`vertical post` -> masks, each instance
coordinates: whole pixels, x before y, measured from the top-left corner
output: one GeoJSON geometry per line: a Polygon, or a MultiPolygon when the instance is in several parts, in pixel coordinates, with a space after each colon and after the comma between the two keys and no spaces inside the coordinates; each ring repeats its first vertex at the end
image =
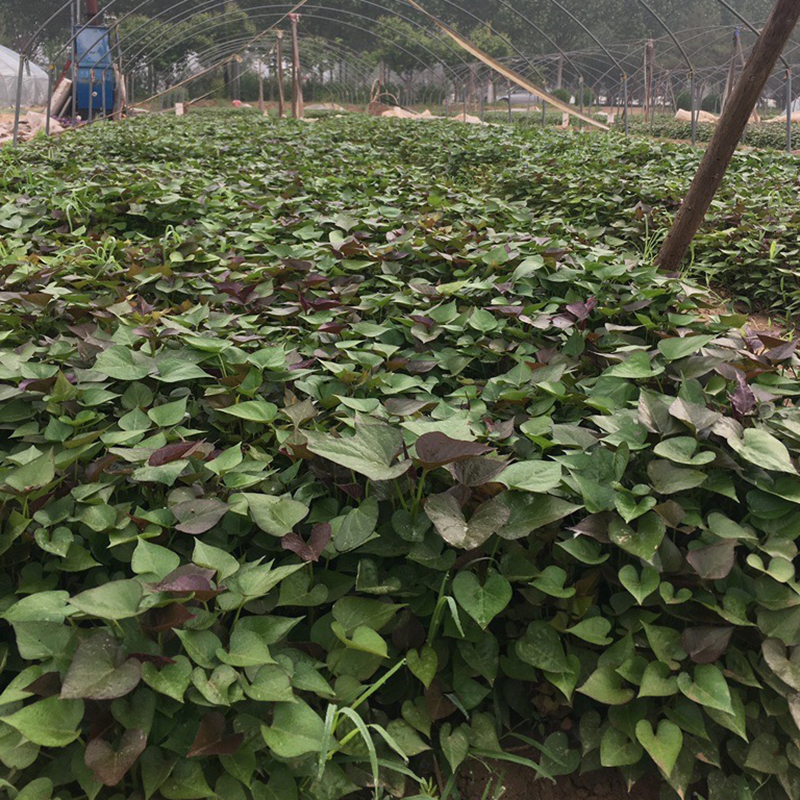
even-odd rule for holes
{"type": "Polygon", "coordinates": [[[101,74],[102,110],[102,118],[104,122],[107,118],[107,111],[106,88],[106,80],[107,70],[104,68],[101,74]]]}
{"type": "Polygon", "coordinates": [[[786,72],[787,89],[786,128],[786,147],[787,153],[792,153],[793,149],[793,122],[792,117],[793,91],[792,87],[793,77],[791,65],[789,65],[786,72]]]}
{"type": "Polygon", "coordinates": [[[293,118],[298,119],[303,117],[303,108],[302,89],[300,71],[300,63],[298,33],[298,26],[299,14],[289,14],[292,31],[293,61],[292,80],[292,114],[293,118]]]}
{"type": "MultiPolygon", "coordinates": [[[[77,120],[78,79],[78,41],[73,39],[72,56],[72,126],[76,126],[77,120]]],[[[74,37],[75,29],[79,17],[79,13],[76,2],[73,12],[74,19],[73,26],[71,33],[74,37]]]]}
{"type": "Polygon", "coordinates": [[[546,126],[547,108],[547,102],[542,97],[542,126],[543,130],[546,126]]]}
{"type": "Polygon", "coordinates": [[[644,68],[645,98],[645,105],[644,109],[645,115],[645,122],[650,121],[650,116],[653,112],[653,84],[654,62],[654,40],[648,39],[645,46],[644,68]]]}
{"type": "Polygon", "coordinates": [[[800,3],[796,0],[777,0],[773,10],[755,45],[714,132],[691,186],[677,214],[672,228],[668,234],[657,258],[658,267],[667,270],[678,269],[724,177],[743,131],[775,65],[800,18],[800,3]]]}
{"type": "Polygon", "coordinates": [[[512,85],[509,81],[507,86],[508,108],[508,122],[511,123],[512,121],[512,85]]]}
{"type": "Polygon", "coordinates": [[[93,120],[94,96],[95,77],[95,73],[94,68],[90,69],[89,97],[88,118],[88,122],[91,124],[93,120]]]}
{"type": "Polygon", "coordinates": [[[624,110],[623,114],[625,135],[629,135],[629,102],[628,79],[627,74],[623,74],[623,94],[624,110]]]}
{"type": "MultiPolygon", "coordinates": [[[[579,109],[582,115],[584,113],[585,97],[584,98],[585,90],[585,85],[583,76],[581,75],[579,78],[579,88],[580,98],[579,109]]],[[[579,118],[579,130],[583,130],[583,120],[579,118]]]]}
{"type": "Polygon", "coordinates": [[[564,54],[560,53],[558,60],[557,67],[556,88],[559,89],[563,88],[564,54]]]}
{"type": "Polygon", "coordinates": [[[46,113],[46,125],[45,129],[48,136],[50,135],[52,108],[52,103],[54,87],[54,81],[55,65],[50,62],[48,72],[48,89],[46,113]]]}
{"type": "Polygon", "coordinates": [[[283,57],[282,53],[283,31],[278,30],[276,34],[277,38],[276,48],[277,68],[278,96],[279,107],[278,114],[279,118],[284,117],[285,111],[284,84],[283,57]]]}
{"type": "Polygon", "coordinates": [[[17,147],[18,141],[23,87],[24,69],[26,60],[24,54],[20,54],[18,68],[17,93],[16,91],[15,112],[13,134],[13,146],[17,147]]]}
{"type": "Polygon", "coordinates": [[[697,107],[697,94],[696,77],[693,71],[690,76],[691,109],[691,141],[692,145],[696,145],[697,137],[697,124],[698,120],[697,107]]]}
{"type": "Polygon", "coordinates": [[[266,112],[265,109],[264,86],[263,61],[260,57],[258,63],[258,72],[259,94],[259,110],[263,116],[266,112]]]}

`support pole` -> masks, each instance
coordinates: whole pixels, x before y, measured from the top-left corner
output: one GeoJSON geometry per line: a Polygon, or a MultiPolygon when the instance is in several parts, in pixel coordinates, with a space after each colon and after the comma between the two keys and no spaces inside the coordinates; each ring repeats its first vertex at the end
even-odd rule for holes
{"type": "Polygon", "coordinates": [[[697,139],[697,126],[698,122],[697,103],[697,92],[696,77],[694,73],[691,73],[690,80],[691,104],[691,142],[693,146],[696,145],[697,139]]]}
{"type": "Polygon", "coordinates": [[[753,50],[716,127],[714,135],[704,155],[696,175],[657,258],[657,263],[662,270],[674,271],[679,268],[723,179],[745,127],[773,69],[800,18],[800,0],[778,0],[753,50]]]}
{"type": "Polygon", "coordinates": [[[51,63],[50,62],[48,72],[48,97],[46,111],[46,135],[50,135],[52,111],[52,105],[54,86],[55,64],[51,63]]]}
{"type": "Polygon", "coordinates": [[[290,14],[289,19],[291,24],[292,34],[293,58],[292,81],[292,114],[293,118],[298,119],[303,117],[303,106],[302,89],[300,71],[300,63],[298,33],[298,28],[299,14],[290,14]]]}
{"type": "Polygon", "coordinates": [[[264,79],[263,70],[263,60],[259,58],[258,65],[259,100],[258,100],[260,113],[263,115],[265,114],[264,79]]]}
{"type": "Polygon", "coordinates": [[[93,123],[94,99],[95,73],[93,67],[90,71],[89,96],[88,119],[89,124],[93,123]]]}
{"type": "MultiPolygon", "coordinates": [[[[78,76],[78,44],[77,39],[73,39],[72,50],[72,105],[71,109],[72,123],[73,128],[77,123],[78,76]]],[[[78,0],[76,0],[73,9],[73,28],[71,32],[74,38],[76,29],[80,16],[80,12],[78,0]]]]}
{"type": "Polygon", "coordinates": [[[278,94],[278,104],[279,102],[278,114],[279,118],[285,117],[284,79],[282,45],[283,39],[283,31],[276,31],[277,40],[276,47],[278,94]]]}
{"type": "Polygon", "coordinates": [[[23,73],[25,65],[25,57],[22,53],[19,58],[18,71],[17,90],[16,94],[14,123],[13,134],[13,146],[16,147],[18,143],[20,118],[21,114],[21,107],[23,87],[23,73]]]}
{"type": "Polygon", "coordinates": [[[791,154],[793,150],[793,124],[792,115],[793,93],[792,85],[793,81],[793,76],[791,66],[786,70],[787,92],[786,125],[786,147],[787,153],[791,154]]]}
{"type": "Polygon", "coordinates": [[[629,136],[629,94],[628,77],[626,73],[623,77],[623,90],[624,112],[623,111],[624,119],[624,125],[625,135],[629,136]]]}

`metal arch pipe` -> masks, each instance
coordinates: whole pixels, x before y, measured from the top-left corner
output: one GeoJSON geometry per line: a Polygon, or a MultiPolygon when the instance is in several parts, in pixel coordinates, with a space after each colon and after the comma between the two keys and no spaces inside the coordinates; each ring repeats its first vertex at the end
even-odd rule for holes
{"type": "MultiPolygon", "coordinates": [[[[343,51],[352,56],[352,52],[348,52],[348,48],[344,45],[340,43],[325,42],[323,48],[323,52],[331,53],[339,57],[343,51]]],[[[364,69],[355,68],[361,78],[361,86],[365,87],[369,87],[369,73],[364,69]]],[[[352,93],[351,98],[355,104],[356,95],[355,82],[352,82],[350,89],[352,93]]],[[[214,93],[213,90],[190,102],[195,103],[214,93]]],[[[226,45],[234,44],[235,47],[236,42],[229,41],[226,45]]],[[[340,100],[342,99],[341,92],[338,95],[340,100]]],[[[229,85],[231,81],[229,80],[225,85],[229,85]]],[[[251,64],[250,69],[253,69],[251,64]]]]}
{"type": "MultiPolygon", "coordinates": [[[[403,48],[403,52],[410,53],[408,54],[417,59],[426,69],[430,69],[430,64],[428,64],[412,54],[408,51],[403,48]]],[[[367,31],[369,29],[358,26],[352,26],[350,27],[355,27],[363,31],[367,31]]],[[[326,7],[319,6],[315,6],[315,8],[323,8],[326,10],[339,10],[337,9],[330,9],[326,7]]],[[[389,41],[384,36],[378,36],[383,41],[389,41]]],[[[327,17],[324,19],[328,19],[335,22],[332,18],[327,17]]],[[[246,42],[246,39],[242,40],[242,42],[242,43],[246,42]]],[[[206,53],[209,51],[204,51],[202,52],[206,53]]],[[[221,49],[218,46],[217,49],[221,49]]]]}
{"type": "MultiPolygon", "coordinates": [[[[368,86],[370,77],[369,71],[366,65],[362,63],[360,58],[356,52],[341,43],[324,40],[316,44],[324,52],[340,58],[343,53],[353,59],[348,62],[354,70],[364,86],[368,86]]],[[[229,46],[237,47],[247,40],[243,37],[238,37],[215,45],[197,54],[198,58],[219,57],[229,46]]]]}
{"type": "MultiPolygon", "coordinates": [[[[345,21],[337,20],[331,17],[322,17],[318,16],[317,19],[322,19],[328,21],[338,21],[342,24],[346,25],[362,32],[370,33],[383,41],[390,41],[384,37],[365,27],[349,22],[345,21]]],[[[425,63],[412,54],[411,55],[419,61],[426,69],[430,69],[430,65],[425,64],[425,63]]],[[[246,42],[247,38],[242,41],[246,42]]],[[[334,10],[338,11],[338,9],[334,9],[334,10]]],[[[194,102],[198,101],[196,99],[194,102]]],[[[204,95],[203,97],[208,96],[204,95]]]]}
{"type": "Polygon", "coordinates": [[[505,0],[497,0],[501,5],[509,10],[532,28],[549,42],[566,61],[572,65],[579,76],[581,72],[576,63],[570,57],[557,43],[550,35],[528,17],[521,12],[505,0]]]}
{"type": "MultiPolygon", "coordinates": [[[[374,24],[375,20],[364,15],[325,6],[308,4],[304,8],[311,8],[343,14],[361,19],[374,24]]],[[[457,75],[451,67],[432,51],[424,48],[433,58],[434,63],[438,63],[451,73],[452,75],[457,77],[457,75]]],[[[211,24],[200,28],[200,31],[212,30],[220,26],[227,21],[223,19],[226,15],[222,14],[211,24]]],[[[264,9],[282,9],[288,7],[289,4],[257,6],[250,10],[258,11],[264,9]]],[[[414,58],[426,68],[430,68],[430,66],[413,54],[403,48],[400,48],[414,58]]],[[[171,46],[178,42],[183,41],[180,39],[171,39],[166,46],[171,46]]],[[[360,27],[355,25],[350,26],[368,32],[370,29],[360,27]]],[[[220,6],[225,4],[228,0],[221,0],[216,4],[220,6]]],[[[151,55],[150,60],[159,55],[163,50],[151,55]]],[[[333,18],[327,17],[326,20],[335,22],[340,21],[333,18]]],[[[260,14],[253,17],[258,18],[264,16],[269,16],[266,14],[260,14]]],[[[384,37],[379,37],[384,41],[389,41],[384,37]]],[[[422,27],[416,22],[417,27],[422,27]]],[[[374,6],[379,4],[371,3],[374,6]]],[[[188,31],[186,35],[191,35],[188,31]]],[[[381,9],[386,7],[379,6],[381,9]]],[[[154,95],[155,98],[160,95],[154,95]]]]}
{"type": "MultiPolygon", "coordinates": [[[[201,13],[212,12],[221,7],[227,6],[229,0],[208,0],[205,6],[196,12],[185,15],[179,22],[185,22],[190,20],[201,13]]],[[[399,13],[386,6],[371,0],[362,0],[362,3],[372,6],[391,15],[397,16],[402,19],[419,28],[424,27],[418,22],[412,18],[399,13]]],[[[279,8],[279,5],[271,6],[260,6],[250,7],[250,11],[268,8],[279,8]]],[[[147,35],[145,33],[137,39],[124,51],[128,53],[131,48],[136,42],[140,42],[147,35]]],[[[142,55],[147,48],[142,48],[134,54],[134,58],[142,55]]],[[[453,51],[460,59],[464,60],[457,48],[453,47],[453,51]]],[[[220,19],[238,11],[238,10],[226,13],[219,15],[220,19]]],[[[179,39],[174,39],[169,42],[182,41],[179,39]]],[[[357,15],[364,18],[372,20],[363,15],[357,15]]],[[[169,19],[168,22],[173,22],[173,19],[169,19]]],[[[181,4],[188,0],[182,0],[181,4]]],[[[157,41],[163,37],[157,37],[157,41]]],[[[353,14],[356,12],[346,12],[353,14]]]]}
{"type": "Polygon", "coordinates": [[[583,30],[601,49],[604,53],[615,65],[620,73],[623,85],[623,93],[625,97],[625,109],[624,114],[625,134],[628,135],[629,131],[628,108],[628,78],[627,73],[620,62],[616,59],[601,40],[575,14],[568,9],[558,0],[549,0],[556,6],[583,30]]]}
{"type": "MultiPolygon", "coordinates": [[[[760,37],[761,33],[753,24],[753,23],[732,6],[727,0],[715,0],[721,5],[730,13],[732,14],[741,22],[753,33],[758,37],[760,37]]],[[[785,68],[789,69],[792,68],[781,53],[779,59],[785,68]]]]}
{"type": "MultiPolygon", "coordinates": [[[[363,26],[354,23],[337,20],[344,24],[362,32],[370,33],[381,41],[390,42],[391,40],[381,34],[363,26]]],[[[339,9],[318,5],[307,5],[306,8],[317,9],[325,11],[333,11],[337,13],[347,13],[360,18],[370,19],[352,12],[343,12],[339,9]]],[[[404,48],[399,48],[404,52],[414,58],[426,69],[431,69],[431,64],[427,63],[414,54],[404,48]]],[[[458,74],[450,67],[445,63],[440,61],[434,52],[428,50],[434,57],[439,64],[450,70],[455,80],[459,78],[458,74]]],[[[318,15],[313,18],[328,21],[338,21],[333,17],[329,17],[318,15]]],[[[352,53],[356,51],[341,45],[352,53]]],[[[256,7],[252,10],[258,10],[265,7],[256,7]]],[[[267,15],[255,15],[256,18],[267,15]]]]}
{"type": "MultiPolygon", "coordinates": [[[[339,22],[362,32],[370,33],[378,38],[382,41],[390,41],[385,37],[377,33],[373,30],[353,23],[343,21],[339,19],[317,15],[316,18],[333,22],[339,22]]],[[[374,21],[361,15],[324,6],[312,5],[307,5],[306,8],[319,9],[327,11],[333,11],[337,13],[343,13],[365,19],[370,22],[374,21]]],[[[430,54],[434,56],[435,62],[437,62],[457,78],[457,73],[448,65],[440,60],[434,53],[430,54]]],[[[430,65],[411,52],[401,48],[405,52],[420,63],[426,69],[430,69],[430,65]]],[[[144,102],[151,100],[157,97],[162,96],[176,87],[170,87],[170,88],[147,99],[144,102]]],[[[221,64],[216,64],[200,73],[204,74],[221,65],[221,64]]],[[[277,6],[261,6],[252,10],[259,10],[259,8],[274,8],[277,6]]],[[[198,75],[187,78],[187,82],[190,82],[193,78],[200,77],[199,73],[198,75]]],[[[287,5],[283,4],[276,7],[284,9],[287,5]]],[[[266,15],[255,15],[257,16],[268,16],[266,15]]]]}
{"type": "MultiPolygon", "coordinates": [[[[424,27],[415,20],[372,0],[362,0],[362,2],[375,7],[390,14],[401,18],[418,28],[424,27]]],[[[227,0],[214,0],[210,4],[206,4],[202,9],[202,13],[211,12],[219,8],[227,5],[227,0]]],[[[206,29],[200,26],[195,26],[191,31],[186,31],[183,39],[178,38],[169,40],[168,44],[171,45],[182,40],[195,33],[198,27],[199,27],[201,32],[206,29]]],[[[120,52],[120,58],[123,58],[132,48],[136,43],[140,42],[146,37],[146,33],[137,39],[126,48],[120,52]]],[[[264,5],[254,7],[250,9],[251,11],[258,10],[284,7],[281,5],[264,5]]],[[[354,12],[346,12],[335,9],[329,9],[342,13],[347,13],[374,22],[372,19],[354,12]]],[[[147,49],[147,45],[134,53],[133,58],[136,59],[142,56],[147,49]]],[[[457,48],[453,47],[453,51],[463,63],[467,63],[457,48]]],[[[201,12],[187,15],[180,21],[187,21],[201,12]]],[[[220,21],[229,14],[219,14],[220,21]]],[[[438,59],[443,66],[447,67],[446,63],[438,59]]],[[[156,41],[160,40],[163,37],[157,37],[156,41]]],[[[149,47],[153,42],[148,42],[149,47]]],[[[151,62],[153,58],[151,54],[150,58],[151,62]]],[[[163,48],[159,53],[163,52],[163,48]]]]}
{"type": "MultiPolygon", "coordinates": [[[[86,29],[91,26],[94,18],[87,21],[79,30],[73,32],[73,34],[67,41],[55,54],[51,59],[50,68],[51,73],[55,68],[55,62],[67,52],[68,48],[72,48],[77,37],[86,29]]],[[[153,0],[141,0],[137,5],[126,13],[113,24],[110,28],[118,32],[120,26],[124,21],[132,16],[153,0]]],[[[51,115],[51,96],[49,93],[46,114],[46,125],[49,131],[51,115]]],[[[102,39],[98,39],[85,51],[84,55],[90,53],[95,47],[99,45],[102,39]]],[[[117,43],[109,48],[110,55],[119,45],[120,39],[117,35],[117,43]]],[[[187,2],[191,2],[191,0],[179,0],[176,6],[172,6],[171,10],[187,2]]],[[[104,86],[107,75],[107,67],[102,73],[104,86]]],[[[118,0],[112,0],[104,11],[112,7],[118,0]]],[[[139,28],[143,27],[148,23],[144,22],[139,28]]],[[[74,0],[70,0],[62,9],[67,5],[74,0]]],[[[148,21],[155,18],[148,18],[148,21]]]]}
{"type": "MultiPolygon", "coordinates": [[[[791,65],[781,52],[779,59],[785,69],[786,79],[786,152],[792,154],[793,136],[792,107],[793,98],[792,95],[792,83],[793,75],[791,65]]],[[[731,13],[744,24],[758,37],[762,34],[753,24],[725,0],[717,0],[723,7],[731,13]]]]}
{"type": "MultiPolygon", "coordinates": [[[[20,54],[19,69],[15,107],[15,115],[13,133],[13,146],[17,147],[21,107],[23,83],[24,79],[23,72],[25,66],[30,57],[32,48],[45,28],[70,6],[72,0],[67,1],[36,30],[28,40],[20,54]]],[[[92,25],[93,19],[88,19],[78,30],[74,31],[62,50],[71,45],[82,32],[92,25]]],[[[50,98],[48,98],[47,109],[48,118],[46,124],[49,129],[50,98]]],[[[110,0],[107,8],[113,7],[119,0],[110,0]]]]}
{"type": "Polygon", "coordinates": [[[646,0],[637,0],[654,18],[670,37],[678,49],[687,65],[692,85],[691,93],[692,97],[692,131],[691,135],[692,145],[696,145],[697,129],[697,106],[695,69],[681,42],[677,38],[672,30],[653,8],[649,4],[646,0]]]}
{"type": "MultiPolygon", "coordinates": [[[[518,56],[522,58],[529,67],[533,69],[533,66],[528,57],[518,49],[514,43],[505,36],[497,34],[498,38],[505,42],[518,56]]],[[[463,7],[458,5],[454,0],[444,0],[447,4],[456,8],[461,12],[466,14],[481,25],[486,23],[477,16],[463,7]]],[[[408,3],[413,7],[415,7],[413,2],[408,3]]],[[[421,10],[418,6],[417,10],[421,10]]],[[[423,12],[427,14],[429,12],[423,12]]]]}

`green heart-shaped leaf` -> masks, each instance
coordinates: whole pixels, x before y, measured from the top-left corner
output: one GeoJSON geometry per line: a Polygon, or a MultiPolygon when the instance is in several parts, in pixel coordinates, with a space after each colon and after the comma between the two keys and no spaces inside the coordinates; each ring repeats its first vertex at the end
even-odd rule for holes
{"type": "Polygon", "coordinates": [[[698,664],[694,670],[694,680],[686,673],[681,673],[678,678],[678,687],[685,696],[697,703],[729,714],[733,713],[730,691],[726,680],[722,672],[715,664],[698,664]]]}
{"type": "Polygon", "coordinates": [[[636,600],[639,605],[643,604],[645,599],[658,589],[660,581],[659,573],[651,567],[644,567],[640,576],[635,567],[631,565],[626,565],[619,570],[619,578],[621,583],[636,600]]]}
{"type": "Polygon", "coordinates": [[[666,777],[670,776],[674,768],[683,745],[683,734],[680,728],[668,720],[661,720],[655,733],[648,720],[640,720],[636,725],[636,736],[638,740],[666,777]]]}
{"type": "Polygon", "coordinates": [[[648,663],[642,675],[639,693],[638,697],[665,697],[675,695],[678,691],[678,683],[677,676],[673,676],[668,665],[659,661],[648,663]]]}
{"type": "Polygon", "coordinates": [[[458,603],[481,628],[485,629],[494,618],[504,610],[511,600],[513,593],[511,585],[508,580],[493,569],[488,569],[483,585],[475,573],[466,571],[459,572],[453,582],[453,593],[458,603]]]}
{"type": "Polygon", "coordinates": [[[438,667],[438,657],[436,651],[428,645],[424,645],[420,651],[411,649],[406,655],[406,662],[409,669],[413,675],[419,679],[426,688],[429,688],[435,677],[438,667]]]}

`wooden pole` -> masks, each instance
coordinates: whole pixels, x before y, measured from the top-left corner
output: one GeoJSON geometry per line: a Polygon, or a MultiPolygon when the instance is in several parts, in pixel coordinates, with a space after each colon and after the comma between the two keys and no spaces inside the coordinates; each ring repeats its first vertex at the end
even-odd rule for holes
{"type": "Polygon", "coordinates": [[[655,60],[655,45],[654,40],[648,39],[646,44],[645,53],[645,121],[651,121],[654,110],[653,84],[655,60]]]}
{"type": "Polygon", "coordinates": [[[800,0],[778,0],[758,40],[719,120],[713,137],[704,155],[699,168],[657,258],[657,263],[662,270],[677,271],[686,254],[725,175],[738,143],[761,93],[800,17],[800,0]]]}
{"type": "Polygon", "coordinates": [[[259,110],[262,115],[265,114],[264,80],[263,67],[263,60],[259,57],[258,64],[259,101],[259,110]]]}
{"type": "Polygon", "coordinates": [[[283,31],[278,30],[277,35],[276,57],[277,61],[277,71],[278,93],[279,111],[278,115],[281,119],[285,114],[284,79],[282,47],[283,37],[283,31]]]}
{"type": "Polygon", "coordinates": [[[299,44],[298,37],[298,26],[299,14],[290,14],[289,19],[291,24],[292,34],[293,59],[292,76],[292,114],[293,118],[298,119],[303,117],[303,103],[300,70],[299,44]]]}
{"type": "Polygon", "coordinates": [[[731,56],[726,84],[723,96],[722,109],[726,106],[734,88],[736,79],[736,64],[740,34],[738,27],[734,32],[731,56]]]}

